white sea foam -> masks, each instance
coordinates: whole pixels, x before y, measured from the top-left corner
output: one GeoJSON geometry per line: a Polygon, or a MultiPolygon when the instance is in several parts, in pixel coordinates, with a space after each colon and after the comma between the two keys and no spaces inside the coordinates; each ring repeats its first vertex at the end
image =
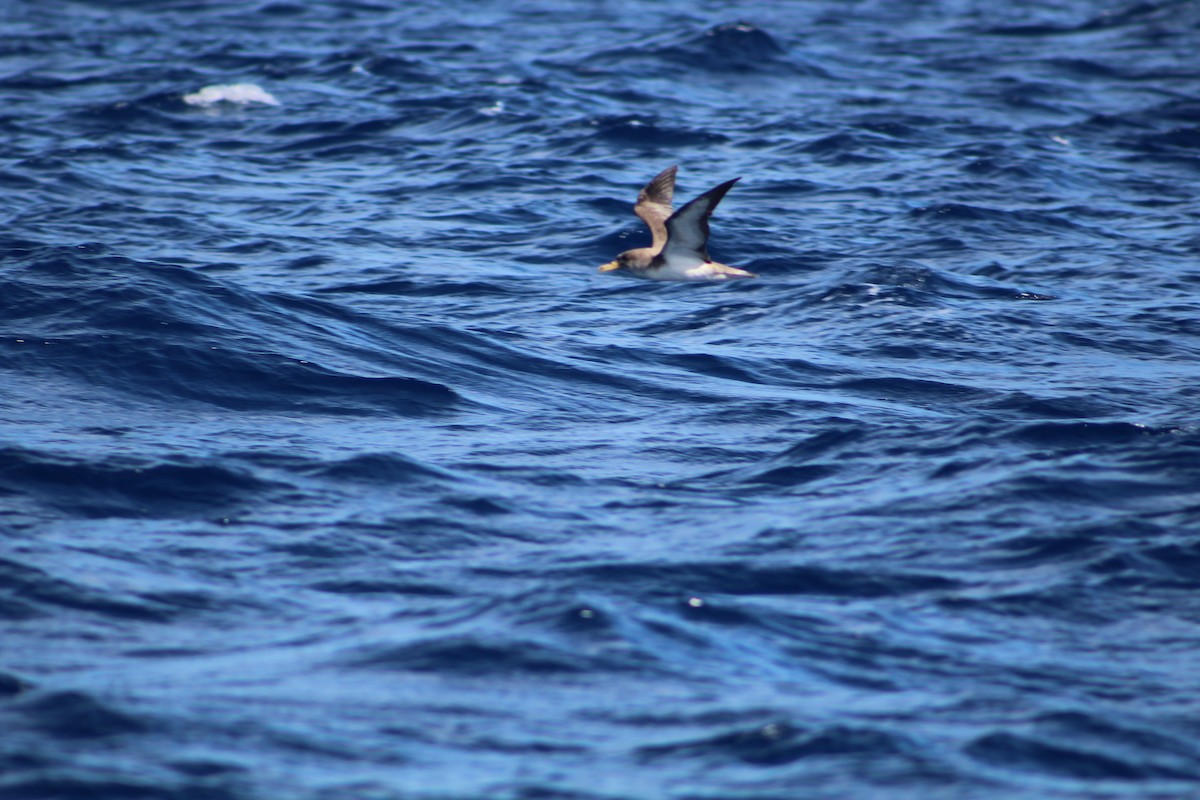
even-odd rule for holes
{"type": "Polygon", "coordinates": [[[197,92],[185,95],[182,100],[189,105],[208,107],[224,102],[246,105],[253,103],[260,103],[279,107],[279,101],[269,93],[257,85],[248,83],[239,83],[224,85],[213,85],[205,87],[197,92]]]}

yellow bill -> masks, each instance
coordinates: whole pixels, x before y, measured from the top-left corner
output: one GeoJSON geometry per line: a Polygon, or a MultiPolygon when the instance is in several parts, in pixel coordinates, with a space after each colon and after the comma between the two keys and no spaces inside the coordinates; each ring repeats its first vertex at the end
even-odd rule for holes
{"type": "Polygon", "coordinates": [[[599,267],[599,272],[608,272],[616,270],[620,268],[619,262],[614,260],[599,267]]]}

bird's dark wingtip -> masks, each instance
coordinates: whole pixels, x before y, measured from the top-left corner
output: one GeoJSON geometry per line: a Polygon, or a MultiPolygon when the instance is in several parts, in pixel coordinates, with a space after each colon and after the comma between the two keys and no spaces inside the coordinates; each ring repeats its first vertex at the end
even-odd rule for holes
{"type": "Polygon", "coordinates": [[[713,198],[713,203],[714,207],[717,202],[742,178],[739,176],[716,186],[704,193],[701,197],[709,197],[713,198]]]}

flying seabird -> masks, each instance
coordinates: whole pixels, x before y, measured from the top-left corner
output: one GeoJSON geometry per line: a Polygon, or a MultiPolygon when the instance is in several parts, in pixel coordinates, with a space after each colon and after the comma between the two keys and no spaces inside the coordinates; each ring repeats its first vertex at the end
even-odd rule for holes
{"type": "Polygon", "coordinates": [[[684,281],[695,280],[725,280],[735,278],[757,277],[753,273],[710,260],[706,249],[709,233],[708,219],[722,198],[740,178],[736,178],[716,186],[672,213],[673,195],[677,166],[672,166],[653,178],[639,193],[633,212],[649,226],[652,237],[651,246],[624,251],[615,260],[600,267],[598,271],[607,272],[627,267],[634,274],[652,279],[684,281]]]}

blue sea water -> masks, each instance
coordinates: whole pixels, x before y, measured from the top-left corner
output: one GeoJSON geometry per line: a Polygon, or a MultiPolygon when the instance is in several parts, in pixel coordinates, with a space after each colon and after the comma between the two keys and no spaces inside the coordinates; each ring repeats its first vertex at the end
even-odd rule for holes
{"type": "Polygon", "coordinates": [[[681,2],[484,0],[466,5],[378,0],[13,0],[0,7],[0,799],[14,800],[297,800],[701,798],[1176,798],[1200,796],[1200,10],[1190,1],[681,2]],[[630,209],[640,185],[670,164],[680,164],[677,203],[741,175],[713,218],[712,255],[762,277],[724,284],[652,283],[595,268],[649,237],[630,209]],[[194,102],[204,87],[252,84],[276,102],[194,102]]]}

